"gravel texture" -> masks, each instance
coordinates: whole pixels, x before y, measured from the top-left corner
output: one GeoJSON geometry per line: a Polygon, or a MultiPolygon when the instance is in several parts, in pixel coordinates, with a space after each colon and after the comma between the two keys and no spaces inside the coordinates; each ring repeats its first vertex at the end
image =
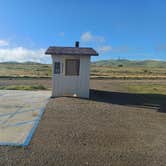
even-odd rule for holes
{"type": "Polygon", "coordinates": [[[90,86],[96,90],[91,91],[91,100],[72,98],[61,97],[61,98],[50,99],[43,117],[29,146],[25,148],[17,147],[0,147],[0,165],[16,165],[20,166],[27,165],[34,166],[38,165],[43,166],[47,165],[68,166],[87,166],[85,165],[100,166],[166,166],[166,115],[164,112],[160,112],[158,107],[153,107],[153,103],[144,104],[143,99],[147,96],[142,97],[134,94],[131,95],[124,92],[118,93],[118,81],[113,87],[110,80],[93,81],[90,86]],[[137,102],[134,102],[134,98],[137,102]]]}

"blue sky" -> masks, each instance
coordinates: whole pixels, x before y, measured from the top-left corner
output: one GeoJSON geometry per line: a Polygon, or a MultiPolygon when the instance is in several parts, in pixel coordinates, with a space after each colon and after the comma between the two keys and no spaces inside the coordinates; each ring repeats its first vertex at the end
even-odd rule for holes
{"type": "Polygon", "coordinates": [[[0,0],[0,19],[1,23],[0,30],[0,61],[37,61],[45,63],[51,62],[50,57],[43,54],[46,48],[51,45],[62,46],[74,46],[74,41],[79,40],[80,42],[80,46],[91,47],[95,48],[101,55],[92,59],[94,60],[122,58],[129,59],[157,59],[166,60],[166,0],[90,0],[32,0],[0,0]]]}

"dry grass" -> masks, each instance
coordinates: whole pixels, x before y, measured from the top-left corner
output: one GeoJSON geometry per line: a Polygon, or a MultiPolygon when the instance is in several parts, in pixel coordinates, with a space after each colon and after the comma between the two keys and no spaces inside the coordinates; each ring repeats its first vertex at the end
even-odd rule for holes
{"type": "MultiPolygon", "coordinates": [[[[166,68],[148,67],[141,67],[143,66],[137,67],[128,67],[122,66],[124,67],[112,66],[101,66],[91,65],[91,78],[98,78],[117,79],[166,79],[166,68]]],[[[16,77],[20,77],[24,78],[28,77],[33,78],[37,77],[38,78],[42,77],[49,78],[51,77],[51,65],[37,64],[0,64],[0,78],[9,77],[11,78],[16,77]]]]}
{"type": "Polygon", "coordinates": [[[8,85],[4,86],[0,86],[0,90],[34,90],[32,91],[37,90],[47,90],[47,88],[45,86],[41,85],[8,85]]]}
{"type": "Polygon", "coordinates": [[[121,67],[97,66],[92,66],[91,71],[91,77],[94,78],[100,78],[117,79],[166,79],[166,69],[164,68],[154,68],[136,67],[121,67]]]}

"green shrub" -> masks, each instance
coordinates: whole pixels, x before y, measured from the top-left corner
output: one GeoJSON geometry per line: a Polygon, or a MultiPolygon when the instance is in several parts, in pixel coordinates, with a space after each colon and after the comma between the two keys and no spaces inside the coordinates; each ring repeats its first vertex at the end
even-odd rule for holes
{"type": "Polygon", "coordinates": [[[0,90],[47,90],[47,88],[45,86],[41,85],[11,85],[9,86],[0,86],[0,90]]]}

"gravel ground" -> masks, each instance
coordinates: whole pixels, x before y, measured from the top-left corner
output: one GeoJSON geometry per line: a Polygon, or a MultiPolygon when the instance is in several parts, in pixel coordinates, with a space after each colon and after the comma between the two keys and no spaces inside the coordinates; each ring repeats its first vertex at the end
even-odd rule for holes
{"type": "Polygon", "coordinates": [[[50,99],[43,117],[29,146],[25,148],[21,147],[0,147],[0,165],[27,165],[34,166],[38,165],[77,166],[87,165],[102,166],[166,166],[166,115],[164,112],[160,112],[158,107],[153,107],[153,103],[149,103],[149,105],[144,105],[142,97],[134,94],[131,95],[124,92],[119,93],[118,85],[118,81],[113,85],[111,80],[103,80],[97,81],[93,80],[91,83],[91,87],[97,90],[91,91],[91,100],[63,97],[54,99],[50,99]]]}

